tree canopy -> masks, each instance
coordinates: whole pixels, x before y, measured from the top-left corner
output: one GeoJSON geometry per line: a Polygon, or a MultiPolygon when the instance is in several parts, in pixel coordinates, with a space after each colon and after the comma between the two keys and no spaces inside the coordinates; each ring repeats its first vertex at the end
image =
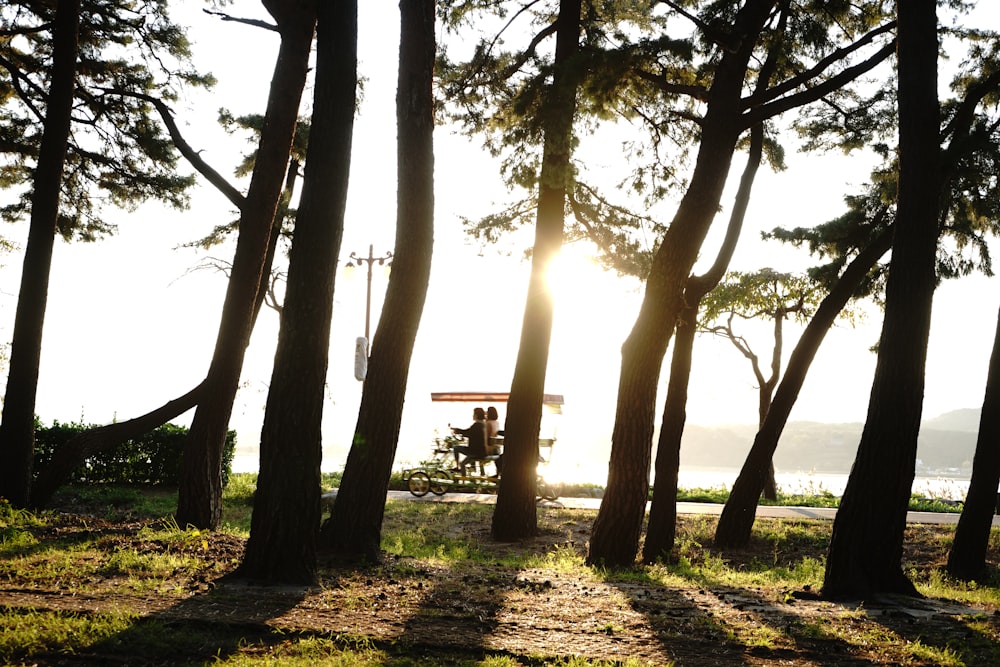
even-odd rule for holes
{"type": "MultiPolygon", "coordinates": [[[[182,209],[187,205],[186,189],[194,183],[194,176],[180,172],[177,152],[147,96],[169,104],[181,98],[187,88],[212,86],[214,78],[195,69],[184,29],[171,21],[168,0],[87,0],[82,3],[74,107],[60,202],[58,232],[65,238],[93,240],[114,230],[102,212],[109,205],[130,209],[150,197],[182,209]]],[[[40,144],[52,50],[50,31],[56,4],[15,0],[0,8],[0,184],[15,200],[0,206],[0,216],[9,222],[22,219],[30,208],[32,175],[40,144]]]]}

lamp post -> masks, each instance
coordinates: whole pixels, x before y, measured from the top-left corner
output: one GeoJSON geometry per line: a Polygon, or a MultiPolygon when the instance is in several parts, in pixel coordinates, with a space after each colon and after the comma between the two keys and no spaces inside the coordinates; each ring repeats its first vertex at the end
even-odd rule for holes
{"type": "Polygon", "coordinates": [[[379,265],[383,265],[392,258],[392,252],[387,252],[384,256],[376,257],[373,253],[373,246],[370,243],[368,257],[359,256],[352,251],[349,256],[352,261],[348,262],[347,267],[353,267],[356,263],[359,267],[363,261],[367,266],[367,280],[366,303],[365,326],[365,337],[366,341],[370,341],[371,292],[373,269],[373,264],[377,262],[379,265]]]}

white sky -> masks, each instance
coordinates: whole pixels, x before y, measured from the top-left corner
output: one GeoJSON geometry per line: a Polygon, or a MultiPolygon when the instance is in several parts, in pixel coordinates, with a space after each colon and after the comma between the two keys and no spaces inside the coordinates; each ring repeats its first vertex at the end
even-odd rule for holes
{"type": "MultiPolygon", "coordinates": [[[[175,212],[150,204],[131,214],[112,212],[120,227],[117,236],[90,245],[56,243],[36,411],[44,422],[81,420],[92,424],[137,416],[191,389],[205,374],[214,344],[225,284],[223,275],[209,271],[189,272],[205,255],[178,245],[204,236],[213,226],[234,217],[228,202],[207,185],[197,188],[189,211],[175,212]]],[[[413,361],[397,461],[416,461],[426,454],[434,429],[468,421],[472,406],[462,405],[449,414],[429,402],[430,391],[508,391],[519,339],[528,264],[464,240],[458,217],[484,214],[505,195],[495,168],[478,145],[441,128],[436,134],[436,241],[432,282],[413,361]],[[489,329],[472,334],[461,316],[478,304],[496,314],[489,329]]],[[[622,343],[634,323],[642,293],[638,283],[604,274],[578,255],[567,260],[569,279],[561,281],[547,391],[566,396],[564,414],[558,418],[556,459],[566,471],[606,470],[622,343]]],[[[395,96],[398,16],[395,4],[361,3],[361,73],[367,78],[356,134],[342,263],[352,251],[364,255],[372,243],[378,256],[393,248],[395,216],[395,96]]],[[[215,90],[174,107],[187,139],[218,171],[229,175],[247,144],[227,136],[215,123],[216,109],[225,106],[238,115],[263,110],[278,40],[275,35],[200,14],[199,3],[185,3],[176,20],[191,24],[198,62],[220,80],[215,90]]],[[[791,152],[788,171],[777,175],[761,170],[733,268],[795,270],[808,264],[806,253],[765,246],[757,240],[762,229],[823,222],[842,212],[842,196],[867,179],[870,164],[864,159],[833,156],[809,158],[791,152]]],[[[936,296],[924,416],[981,405],[998,304],[995,281],[976,276],[943,285],[936,296]]],[[[875,358],[868,350],[878,339],[878,315],[856,329],[840,326],[829,334],[792,415],[792,420],[864,421],[875,358]]],[[[365,276],[363,270],[337,280],[324,435],[324,470],[342,467],[356,419],[362,386],[353,379],[354,339],[364,331],[365,276]]],[[[698,342],[688,412],[690,424],[756,423],[756,389],[747,363],[726,343],[705,339],[698,342]]],[[[277,329],[276,314],[265,309],[254,334],[232,423],[243,447],[257,444],[277,329]]],[[[0,277],[0,338],[10,340],[21,260],[17,252],[5,259],[0,277]]],[[[373,283],[373,333],[387,279],[376,267],[373,283]]],[[[233,246],[224,246],[211,254],[230,261],[233,246]]],[[[736,155],[731,182],[736,180],[746,156],[736,155]]],[[[794,328],[788,327],[787,352],[794,345],[794,328]]],[[[704,254],[714,253],[711,237],[704,254]]]]}

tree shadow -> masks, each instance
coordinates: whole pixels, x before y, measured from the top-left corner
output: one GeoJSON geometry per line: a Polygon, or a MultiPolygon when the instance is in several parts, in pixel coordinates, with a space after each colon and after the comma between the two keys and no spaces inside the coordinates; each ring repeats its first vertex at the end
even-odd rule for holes
{"type": "MultiPolygon", "coordinates": [[[[609,584],[627,600],[630,608],[643,617],[652,635],[656,637],[663,651],[680,666],[695,661],[713,660],[711,664],[740,665],[757,664],[748,659],[742,645],[732,640],[730,631],[722,620],[715,617],[678,590],[673,589],[643,575],[641,570],[624,573],[609,572],[609,584]],[[629,581],[614,581],[617,576],[627,577],[629,581]]],[[[705,661],[697,664],[710,664],[705,661]]]]}
{"type": "Polygon", "coordinates": [[[430,587],[422,591],[420,601],[403,623],[402,638],[412,646],[459,651],[479,656],[490,650],[499,650],[492,638],[500,623],[499,616],[503,607],[501,590],[510,584],[510,576],[502,572],[492,572],[466,561],[449,566],[444,577],[434,577],[437,581],[430,587]]]}
{"type": "Polygon", "coordinates": [[[87,664],[87,657],[96,658],[95,664],[125,664],[129,665],[166,664],[198,664],[222,660],[253,644],[274,644],[288,639],[287,634],[279,632],[269,622],[279,618],[302,602],[310,591],[305,587],[258,586],[217,580],[207,584],[203,590],[170,606],[139,617],[126,628],[78,652],[73,664],[87,664]]]}
{"type": "Polygon", "coordinates": [[[866,614],[871,620],[899,637],[908,644],[915,655],[950,663],[970,665],[1000,665],[1000,618],[994,613],[952,601],[930,598],[918,599],[899,596],[885,596],[865,602],[866,614]]]}
{"type": "Polygon", "coordinates": [[[649,577],[644,582],[614,583],[628,598],[633,609],[643,614],[680,665],[686,659],[711,655],[722,664],[781,664],[805,660],[812,665],[835,667],[868,666],[871,660],[856,655],[855,646],[827,632],[808,615],[799,613],[800,603],[777,604],[748,589],[713,584],[709,586],[697,577],[687,578],[693,586],[674,589],[649,577]]]}

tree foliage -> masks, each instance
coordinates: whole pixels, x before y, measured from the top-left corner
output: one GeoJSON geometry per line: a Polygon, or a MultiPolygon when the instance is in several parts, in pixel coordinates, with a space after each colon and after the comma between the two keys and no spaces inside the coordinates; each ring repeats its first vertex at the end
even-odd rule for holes
{"type": "MultiPolygon", "coordinates": [[[[167,0],[84,0],[81,12],[74,107],[59,208],[58,232],[65,238],[96,239],[115,228],[103,215],[107,204],[130,210],[150,197],[182,209],[188,204],[184,190],[194,182],[193,176],[179,173],[177,152],[156,117],[156,109],[142,96],[152,96],[169,104],[180,99],[188,87],[213,85],[213,77],[196,72],[190,60],[190,46],[182,28],[170,20],[167,0]]],[[[52,54],[51,29],[56,3],[16,0],[0,5],[0,186],[15,196],[0,208],[0,217],[10,222],[22,219],[30,208],[33,173],[40,144],[52,54]]]]}

